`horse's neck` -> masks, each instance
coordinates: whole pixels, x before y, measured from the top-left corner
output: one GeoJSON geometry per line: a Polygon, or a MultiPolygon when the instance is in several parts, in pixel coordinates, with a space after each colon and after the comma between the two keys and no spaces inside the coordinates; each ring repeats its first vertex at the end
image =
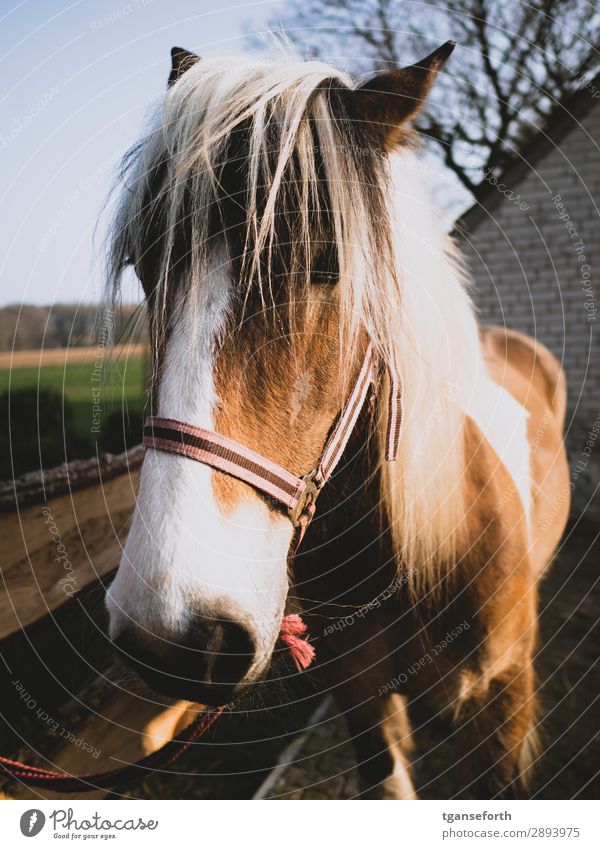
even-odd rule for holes
{"type": "Polygon", "coordinates": [[[319,496],[316,517],[309,529],[295,567],[296,579],[302,586],[302,595],[324,602],[333,598],[342,603],[358,605],[384,591],[394,580],[396,569],[391,538],[386,529],[383,502],[381,496],[381,478],[380,451],[374,428],[375,417],[383,413],[367,401],[336,471],[319,496]]]}

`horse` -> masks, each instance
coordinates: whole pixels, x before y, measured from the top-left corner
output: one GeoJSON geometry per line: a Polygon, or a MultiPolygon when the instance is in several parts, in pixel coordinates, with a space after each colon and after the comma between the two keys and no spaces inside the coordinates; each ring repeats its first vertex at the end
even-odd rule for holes
{"type": "Polygon", "coordinates": [[[285,611],[302,610],[317,655],[319,680],[344,714],[356,754],[362,798],[412,799],[410,704],[428,704],[460,748],[453,777],[456,794],[479,798],[522,793],[537,751],[538,704],[533,663],[537,640],[537,590],[568,521],[570,483],[563,438],[567,388],[560,364],[540,342],[504,327],[479,327],[460,250],[421,186],[415,118],[454,46],[447,42],[419,63],[358,80],[321,61],[285,55],[271,61],[238,56],[202,57],[174,47],[168,85],[145,134],[126,156],[109,247],[108,294],[117,299],[125,269],[133,268],[145,292],[152,345],[152,410],[161,418],[185,423],[240,445],[293,474],[314,470],[370,351],[374,376],[335,471],[322,489],[297,553],[297,529],[279,500],[228,471],[169,451],[148,448],[141,469],[136,507],[115,579],[106,592],[110,640],[152,691],[210,706],[234,703],[269,675],[285,611]],[[402,408],[396,457],[385,458],[394,387],[400,385],[402,408]]]}

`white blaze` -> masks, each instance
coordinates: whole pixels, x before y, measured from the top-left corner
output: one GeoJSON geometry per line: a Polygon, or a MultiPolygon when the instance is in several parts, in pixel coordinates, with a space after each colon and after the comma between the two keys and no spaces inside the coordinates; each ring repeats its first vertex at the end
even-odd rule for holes
{"type": "MultiPolygon", "coordinates": [[[[128,620],[138,628],[167,637],[185,629],[191,617],[205,616],[209,619],[232,602],[243,615],[252,619],[259,642],[257,658],[249,674],[267,664],[276,640],[288,590],[286,559],[293,529],[287,517],[275,513],[249,488],[247,499],[239,503],[230,514],[224,515],[215,499],[212,484],[213,471],[208,466],[174,454],[149,450],[142,466],[137,504],[118,573],[107,595],[111,638],[115,638],[128,620]]],[[[208,429],[214,429],[213,410],[217,401],[213,379],[214,345],[224,331],[231,294],[231,283],[224,269],[212,273],[198,288],[196,299],[175,312],[175,322],[168,342],[158,395],[158,415],[177,419],[208,429]]]]}

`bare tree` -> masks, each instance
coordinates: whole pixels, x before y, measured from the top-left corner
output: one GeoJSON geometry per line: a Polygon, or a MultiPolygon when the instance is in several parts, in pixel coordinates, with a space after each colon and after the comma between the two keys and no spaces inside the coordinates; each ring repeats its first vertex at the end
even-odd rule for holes
{"type": "Polygon", "coordinates": [[[418,129],[432,141],[446,164],[473,196],[486,171],[501,172],[518,154],[527,139],[543,125],[568,94],[584,85],[600,68],[600,12],[597,0],[491,0],[438,0],[429,4],[410,0],[286,0],[282,9],[269,23],[274,27],[282,27],[302,53],[344,63],[350,70],[362,73],[410,64],[447,39],[453,39],[459,44],[429,103],[418,120],[418,129]]]}

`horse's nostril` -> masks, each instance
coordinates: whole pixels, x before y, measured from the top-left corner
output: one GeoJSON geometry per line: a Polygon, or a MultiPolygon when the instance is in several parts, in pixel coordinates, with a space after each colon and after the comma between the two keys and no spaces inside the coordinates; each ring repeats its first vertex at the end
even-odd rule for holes
{"type": "Polygon", "coordinates": [[[242,680],[248,671],[254,659],[256,647],[250,630],[243,625],[229,620],[221,620],[215,627],[215,634],[219,635],[220,645],[214,647],[212,668],[210,670],[210,678],[212,682],[226,684],[242,680]]]}
{"type": "Polygon", "coordinates": [[[256,646],[251,628],[242,623],[223,616],[212,619],[197,615],[185,633],[177,636],[159,635],[131,626],[123,630],[114,643],[125,662],[131,667],[154,689],[174,697],[215,704],[221,704],[230,700],[242,690],[244,679],[255,658],[256,646]]]}

